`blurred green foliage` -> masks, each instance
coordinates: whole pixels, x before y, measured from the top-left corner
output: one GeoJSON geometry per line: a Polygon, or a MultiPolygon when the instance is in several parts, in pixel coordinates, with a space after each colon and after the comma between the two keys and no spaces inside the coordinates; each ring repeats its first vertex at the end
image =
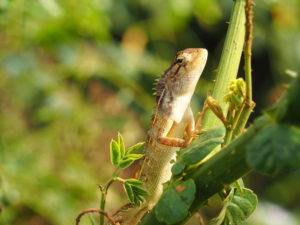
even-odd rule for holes
{"type": "MultiPolygon", "coordinates": [[[[0,224],[58,225],[74,223],[76,215],[83,209],[98,206],[100,193],[96,186],[106,180],[113,169],[109,162],[108,148],[110,139],[117,137],[117,131],[121,131],[129,145],[144,139],[154,103],[151,93],[152,81],[167,68],[176,51],[189,47],[206,47],[210,53],[209,60],[193,101],[193,108],[197,111],[211,86],[227,26],[232,1],[204,0],[161,0],[86,0],[82,1],[60,0],[0,0],[0,153],[0,224]]],[[[300,0],[263,0],[255,2],[255,34],[253,58],[254,78],[254,99],[257,103],[256,113],[272,103],[284,89],[283,82],[287,82],[290,78],[287,74],[294,74],[300,71],[300,0]]],[[[300,171],[295,171],[285,176],[278,176],[274,179],[266,178],[256,175],[248,176],[248,183],[258,194],[261,201],[270,201],[289,210],[289,216],[300,220],[299,194],[300,186],[300,171]]],[[[119,206],[121,199],[120,194],[121,190],[118,186],[109,194],[108,209],[119,206]]],[[[257,224],[270,224],[261,219],[258,212],[253,220],[257,224]]],[[[82,224],[89,220],[82,219],[82,224]]]]}

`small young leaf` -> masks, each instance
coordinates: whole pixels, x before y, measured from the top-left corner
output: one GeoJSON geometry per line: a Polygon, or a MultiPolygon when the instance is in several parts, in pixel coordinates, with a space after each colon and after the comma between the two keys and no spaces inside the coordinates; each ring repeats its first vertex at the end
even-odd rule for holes
{"type": "Polygon", "coordinates": [[[244,188],[240,191],[234,188],[233,188],[230,193],[224,201],[225,204],[223,208],[218,217],[217,217],[208,223],[210,225],[238,225],[243,223],[252,213],[255,209],[257,204],[257,197],[253,192],[252,190],[245,188],[244,188]]]}
{"type": "Polygon", "coordinates": [[[112,140],[110,144],[110,158],[113,165],[117,165],[120,162],[121,154],[118,143],[114,140],[112,140]]]}
{"type": "Polygon", "coordinates": [[[135,205],[140,206],[141,203],[145,201],[144,196],[148,196],[149,194],[146,190],[140,187],[143,182],[139,181],[135,179],[129,179],[124,182],[124,187],[126,191],[128,197],[130,201],[134,203],[135,205]]]}
{"type": "Polygon", "coordinates": [[[247,147],[247,161],[248,165],[257,171],[265,174],[274,175],[300,166],[300,129],[294,126],[285,124],[270,124],[259,131],[259,132],[249,144],[247,147]]]}
{"type": "Polygon", "coordinates": [[[139,195],[135,195],[134,198],[134,202],[133,203],[138,206],[140,206],[144,201],[145,203],[145,198],[143,196],[139,195]]]}
{"type": "Polygon", "coordinates": [[[140,186],[144,185],[143,184],[143,182],[133,178],[129,178],[131,179],[128,179],[125,181],[131,185],[140,186]]]}
{"type": "Polygon", "coordinates": [[[140,142],[130,147],[126,150],[126,154],[129,154],[140,148],[140,147],[144,145],[145,142],[140,142]]]}
{"type": "Polygon", "coordinates": [[[139,159],[143,157],[143,154],[128,154],[128,156],[127,154],[125,158],[127,159],[131,159],[134,160],[134,161],[139,159]]]}
{"type": "Polygon", "coordinates": [[[123,186],[124,188],[128,198],[130,202],[134,202],[134,194],[132,188],[133,187],[129,184],[125,182],[124,181],[123,186]]]}
{"type": "Polygon", "coordinates": [[[122,159],[125,154],[125,147],[124,140],[121,134],[119,132],[118,135],[118,142],[121,154],[121,157],[122,159]]]}
{"type": "Polygon", "coordinates": [[[237,78],[239,79],[235,79],[230,82],[227,92],[224,98],[224,100],[230,104],[230,105],[235,107],[236,109],[239,107],[240,107],[244,100],[245,96],[246,87],[245,82],[242,78],[237,78]]]}
{"type": "Polygon", "coordinates": [[[195,184],[193,180],[189,179],[190,180],[177,182],[170,185],[163,194],[156,206],[154,211],[158,220],[167,224],[173,224],[178,222],[185,218],[188,214],[189,207],[194,199],[196,190],[195,184]]]}
{"type": "Polygon", "coordinates": [[[148,196],[149,195],[148,191],[147,191],[144,189],[140,187],[132,185],[132,189],[135,194],[141,196],[148,196]]]}
{"type": "Polygon", "coordinates": [[[121,160],[121,161],[118,165],[118,167],[123,169],[129,167],[134,161],[134,159],[123,159],[125,160],[121,160]]]}
{"type": "Polygon", "coordinates": [[[130,166],[133,162],[143,157],[143,155],[141,154],[128,154],[130,155],[126,155],[123,159],[122,157],[121,161],[118,165],[119,168],[126,168],[130,166]]]}
{"type": "Polygon", "coordinates": [[[145,198],[139,195],[136,195],[135,198],[135,203],[134,201],[135,205],[140,206],[145,200],[145,198]]]}

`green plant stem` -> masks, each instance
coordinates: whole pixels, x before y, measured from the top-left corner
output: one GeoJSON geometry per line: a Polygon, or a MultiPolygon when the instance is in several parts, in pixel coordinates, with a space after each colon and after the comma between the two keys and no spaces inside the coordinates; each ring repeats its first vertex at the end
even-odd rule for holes
{"type": "Polygon", "coordinates": [[[229,107],[228,113],[226,119],[227,123],[226,128],[226,134],[224,138],[224,144],[223,142],[222,147],[227,145],[230,141],[232,136],[233,130],[234,129],[233,126],[234,122],[233,119],[235,118],[234,115],[234,108],[232,105],[230,106],[229,107]]]}
{"type": "MultiPolygon", "coordinates": [[[[190,217],[204,205],[210,197],[219,192],[227,185],[232,183],[251,171],[246,162],[246,145],[257,135],[258,131],[273,121],[270,118],[262,115],[259,119],[257,119],[253,126],[249,128],[247,132],[242,134],[209,159],[204,165],[190,172],[184,179],[193,179],[196,185],[196,196],[191,208],[190,206],[191,212],[183,221],[175,225],[182,225],[186,223],[190,217]]],[[[140,225],[166,225],[165,223],[159,222],[155,216],[155,207],[149,214],[145,216],[140,225]]]]}
{"type": "Polygon", "coordinates": [[[246,0],[245,10],[246,20],[246,27],[245,40],[244,63],[245,78],[246,84],[246,104],[251,104],[252,102],[252,72],[251,59],[252,53],[253,27],[253,15],[252,8],[253,4],[252,0],[246,0]]]}
{"type": "Polygon", "coordinates": [[[255,105],[255,104],[253,101],[250,105],[246,103],[244,107],[244,109],[241,114],[237,124],[233,133],[233,135],[234,137],[239,135],[243,131],[250,116],[250,115],[252,112],[255,105]]]}
{"type": "MultiPolygon", "coordinates": [[[[101,211],[105,211],[106,199],[108,190],[111,185],[117,180],[119,180],[118,176],[120,172],[120,170],[118,167],[113,173],[112,178],[108,180],[103,189],[101,189],[101,193],[100,208],[101,211]]],[[[100,214],[100,225],[104,225],[105,216],[102,214],[100,214]]]]}
{"type": "Polygon", "coordinates": [[[230,141],[232,136],[232,131],[233,131],[231,123],[231,116],[232,116],[230,112],[230,110],[229,110],[226,120],[229,124],[226,125],[226,131],[224,139],[224,144],[223,142],[222,147],[227,145],[230,141]]]}
{"type": "Polygon", "coordinates": [[[252,99],[252,71],[251,60],[252,52],[253,30],[253,12],[252,10],[253,4],[252,0],[246,0],[245,10],[246,18],[246,27],[245,40],[244,61],[244,70],[245,74],[246,90],[245,104],[244,109],[241,113],[240,117],[234,131],[234,136],[236,136],[240,134],[243,130],[244,129],[252,111],[255,106],[255,104],[252,99]]]}
{"type": "MultiPolygon", "coordinates": [[[[224,144],[222,145],[225,145],[229,143],[231,141],[232,137],[234,137],[236,136],[234,132],[236,129],[236,127],[241,117],[241,115],[244,110],[244,104],[242,104],[238,111],[235,112],[235,114],[234,118],[227,119],[229,120],[227,121],[231,121],[231,125],[226,129],[226,134],[224,140],[224,144]]],[[[227,115],[230,117],[232,113],[231,113],[227,115]]],[[[230,113],[230,110],[229,111],[230,113]]]]}
{"type": "MultiPolygon", "coordinates": [[[[229,109],[229,112],[227,116],[228,116],[228,120],[226,121],[230,121],[230,125],[226,127],[226,134],[224,140],[224,142],[222,146],[224,146],[228,145],[231,141],[233,137],[233,131],[234,131],[237,124],[244,109],[244,104],[243,104],[238,111],[234,113],[234,117],[233,114],[233,110],[235,109],[229,109]]],[[[234,186],[241,190],[244,185],[243,181],[241,178],[234,182],[233,186],[234,186]]]]}
{"type": "MultiPolygon", "coordinates": [[[[255,105],[252,99],[252,73],[251,69],[252,43],[253,37],[252,33],[253,29],[253,15],[252,8],[253,4],[252,0],[246,0],[245,9],[246,22],[245,26],[245,40],[244,63],[245,78],[246,86],[246,93],[245,100],[242,106],[236,114],[234,119],[230,130],[228,135],[226,135],[229,138],[224,140],[230,142],[232,138],[238,135],[243,131],[255,105]]],[[[235,181],[233,185],[240,189],[245,186],[241,178],[235,181]]]]}
{"type": "MultiPolygon", "coordinates": [[[[109,186],[115,181],[114,179],[110,179],[105,186],[103,190],[101,190],[101,194],[100,209],[101,210],[105,211],[106,199],[109,186]]],[[[100,214],[100,225],[104,225],[104,219],[105,219],[103,214],[100,214]]]]}
{"type": "MultiPolygon", "coordinates": [[[[222,109],[225,115],[227,114],[228,106],[224,99],[225,94],[229,85],[229,82],[235,78],[236,78],[239,66],[245,38],[245,15],[244,10],[245,4],[245,0],[235,0],[229,26],[224,45],[216,77],[216,81],[211,96],[218,102],[222,109]]],[[[203,119],[203,128],[206,129],[212,128],[221,125],[221,121],[209,110],[208,110],[203,119]]]]}

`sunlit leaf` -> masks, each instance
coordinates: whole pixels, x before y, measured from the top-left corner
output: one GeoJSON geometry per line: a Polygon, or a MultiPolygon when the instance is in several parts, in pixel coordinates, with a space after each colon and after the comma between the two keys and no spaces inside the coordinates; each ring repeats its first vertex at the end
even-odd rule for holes
{"type": "Polygon", "coordinates": [[[118,165],[119,168],[124,168],[122,169],[129,167],[134,161],[134,159],[124,159],[126,160],[121,160],[121,161],[118,165]]]}
{"type": "Polygon", "coordinates": [[[129,178],[131,179],[128,179],[125,181],[131,185],[140,186],[144,185],[143,184],[143,182],[133,178],[129,178]]]}
{"type": "Polygon", "coordinates": [[[126,154],[129,154],[133,152],[143,146],[145,142],[140,142],[130,147],[126,150],[126,154]]]}
{"type": "Polygon", "coordinates": [[[128,154],[130,155],[126,155],[125,159],[130,159],[134,160],[134,161],[139,159],[143,157],[143,154],[128,154]]]}
{"type": "Polygon", "coordinates": [[[121,158],[121,154],[120,149],[118,143],[114,140],[112,140],[110,144],[110,158],[113,165],[118,165],[119,163],[121,158]]]}
{"type": "Polygon", "coordinates": [[[124,140],[121,134],[119,132],[118,135],[118,142],[120,150],[121,156],[122,159],[125,154],[125,147],[124,140]]]}
{"type": "Polygon", "coordinates": [[[119,168],[126,168],[130,166],[133,162],[143,157],[143,155],[141,154],[128,154],[130,155],[126,155],[123,159],[122,158],[119,164],[118,165],[119,168]]]}

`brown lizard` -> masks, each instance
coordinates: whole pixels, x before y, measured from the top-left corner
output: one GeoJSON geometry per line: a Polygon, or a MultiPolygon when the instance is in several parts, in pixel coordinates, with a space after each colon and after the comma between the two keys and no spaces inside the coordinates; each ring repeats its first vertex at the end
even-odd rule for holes
{"type": "Polygon", "coordinates": [[[196,132],[194,119],[192,111],[190,107],[190,101],[198,81],[206,63],[208,53],[206,49],[198,48],[189,48],[178,52],[172,64],[158,80],[155,87],[156,93],[156,107],[148,135],[145,147],[145,155],[138,175],[138,179],[144,182],[144,188],[151,194],[146,198],[146,202],[140,207],[136,207],[130,208],[125,211],[122,210],[113,217],[119,224],[126,225],[136,225],[147,211],[151,210],[158,200],[163,190],[162,184],[169,180],[171,176],[171,166],[170,162],[175,156],[176,151],[188,145],[192,140],[196,132]],[[185,131],[187,138],[183,139],[185,131]]]}

